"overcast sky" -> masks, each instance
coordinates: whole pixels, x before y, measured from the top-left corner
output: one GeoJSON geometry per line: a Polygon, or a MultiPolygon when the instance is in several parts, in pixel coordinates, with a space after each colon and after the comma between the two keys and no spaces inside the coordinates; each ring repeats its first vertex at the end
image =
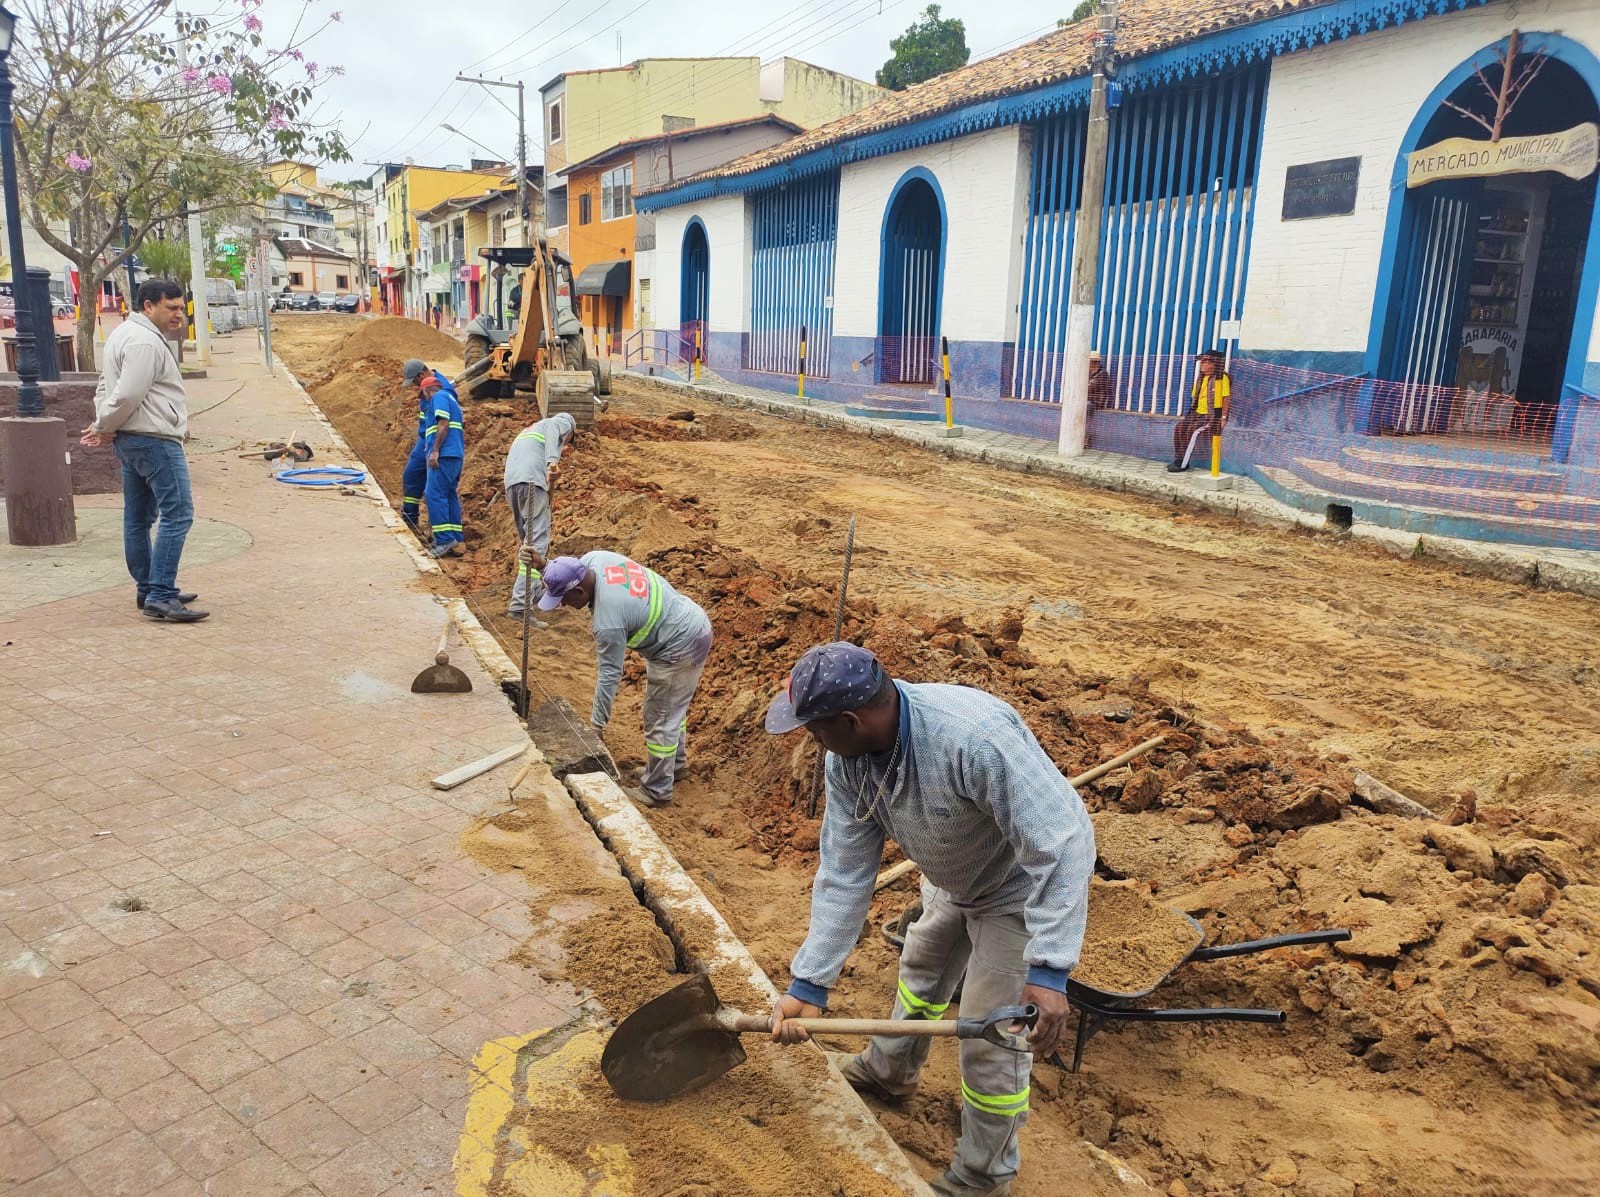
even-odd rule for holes
{"type": "MultiPolygon", "coordinates": [[[[451,82],[458,72],[523,81],[527,86],[531,162],[541,161],[537,88],[562,71],[618,65],[618,32],[623,62],[650,56],[758,55],[765,60],[791,55],[869,80],[889,55],[888,43],[917,17],[927,0],[429,0],[316,0],[314,11],[339,11],[342,18],[307,49],[324,66],[341,66],[346,73],[325,86],[326,116],[337,113],[357,164],[325,167],[325,177],[335,179],[370,173],[364,162],[413,158],[421,164],[462,164],[485,151],[438,126],[447,121],[506,157],[515,154],[515,92],[496,92],[513,112],[504,109],[480,87],[451,82]]],[[[1074,6],[1074,0],[947,0],[941,12],[964,20],[968,43],[975,59],[1046,32],[1074,6]]],[[[269,40],[286,36],[286,27],[301,10],[300,0],[265,0],[258,10],[269,40]]]]}

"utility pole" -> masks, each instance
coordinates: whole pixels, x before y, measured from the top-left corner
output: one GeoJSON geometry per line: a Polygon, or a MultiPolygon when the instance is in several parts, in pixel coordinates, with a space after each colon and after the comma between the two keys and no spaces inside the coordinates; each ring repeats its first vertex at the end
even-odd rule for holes
{"type": "Polygon", "coordinates": [[[457,81],[477,84],[481,86],[517,90],[518,147],[517,198],[520,237],[523,247],[532,244],[529,234],[529,207],[527,193],[527,139],[526,134],[524,85],[520,80],[514,83],[477,77],[470,77],[458,74],[457,81]]]}
{"type": "Polygon", "coordinates": [[[1062,408],[1057,451],[1063,456],[1079,456],[1085,451],[1088,416],[1088,370],[1099,283],[1099,252],[1104,210],[1109,141],[1107,94],[1108,70],[1114,55],[1118,0],[1101,0],[1093,52],[1093,76],[1081,196],[1077,210],[1066,336],[1062,408]]]}

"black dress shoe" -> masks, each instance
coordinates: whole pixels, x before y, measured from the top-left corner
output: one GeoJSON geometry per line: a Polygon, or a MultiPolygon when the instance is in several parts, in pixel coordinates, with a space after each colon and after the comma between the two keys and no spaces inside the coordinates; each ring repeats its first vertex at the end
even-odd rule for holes
{"type": "MultiPolygon", "coordinates": [[[[186,605],[194,600],[198,597],[198,593],[179,593],[177,601],[181,604],[186,605]]],[[[143,596],[136,596],[136,603],[138,610],[144,610],[146,603],[146,598],[143,596]]]]}
{"type": "Polygon", "coordinates": [[[1175,473],[1186,472],[1188,467],[1178,463],[1172,463],[1167,465],[1166,470],[1170,473],[1175,473]]]}
{"type": "Polygon", "coordinates": [[[183,623],[192,623],[206,619],[209,615],[208,611],[188,607],[182,601],[172,601],[168,602],[152,600],[147,600],[143,608],[144,616],[150,620],[183,623]]]}

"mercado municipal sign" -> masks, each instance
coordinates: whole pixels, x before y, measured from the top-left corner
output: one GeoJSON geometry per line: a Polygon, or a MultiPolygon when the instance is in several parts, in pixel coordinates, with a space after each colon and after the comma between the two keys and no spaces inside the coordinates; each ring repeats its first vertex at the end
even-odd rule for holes
{"type": "Polygon", "coordinates": [[[1600,158],[1600,127],[1591,121],[1561,132],[1503,138],[1497,142],[1458,138],[1448,139],[1408,154],[1407,188],[1414,188],[1443,180],[1529,172],[1553,171],[1580,180],[1593,172],[1600,158]]]}

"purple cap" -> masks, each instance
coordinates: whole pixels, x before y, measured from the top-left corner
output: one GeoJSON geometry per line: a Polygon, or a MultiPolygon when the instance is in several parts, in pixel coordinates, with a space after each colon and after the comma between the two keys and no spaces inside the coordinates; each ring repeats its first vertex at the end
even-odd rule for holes
{"type": "Polygon", "coordinates": [[[551,611],[560,606],[564,597],[584,580],[588,569],[580,559],[568,555],[548,561],[542,576],[544,591],[537,604],[540,610],[551,611]]]}
{"type": "Polygon", "coordinates": [[[876,697],[886,676],[875,656],[867,649],[845,642],[836,642],[810,648],[791,669],[786,690],[775,697],[769,707],[765,721],[766,730],[775,734],[787,733],[813,721],[864,707],[876,697]]]}

